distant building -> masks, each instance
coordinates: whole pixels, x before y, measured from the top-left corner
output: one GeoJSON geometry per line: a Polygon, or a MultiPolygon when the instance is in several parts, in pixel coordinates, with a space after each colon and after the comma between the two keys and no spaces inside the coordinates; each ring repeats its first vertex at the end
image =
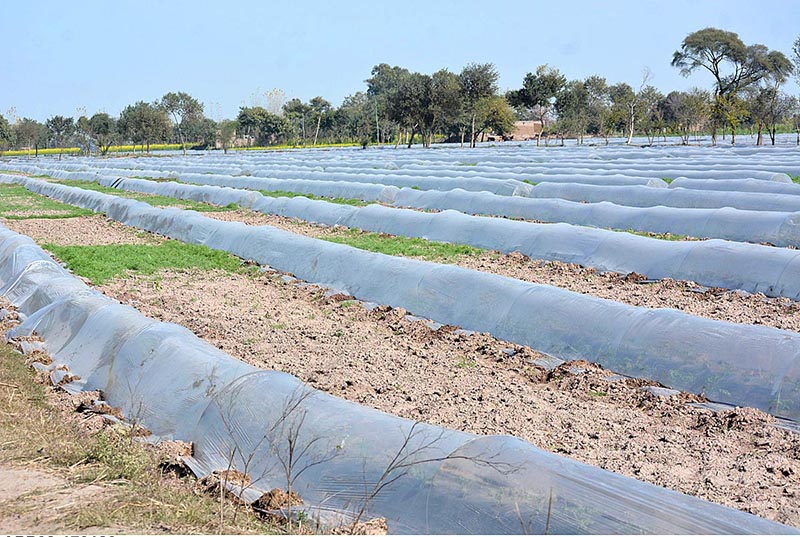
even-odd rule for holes
{"type": "Polygon", "coordinates": [[[514,140],[519,141],[534,140],[542,134],[542,125],[541,121],[533,120],[515,121],[514,130],[508,133],[504,136],[500,136],[495,133],[491,133],[487,136],[488,141],[507,140],[505,141],[514,140]]]}
{"type": "Polygon", "coordinates": [[[533,120],[527,120],[525,121],[519,121],[515,122],[515,129],[505,137],[510,140],[533,140],[540,136],[542,132],[542,125],[541,121],[533,120]]]}

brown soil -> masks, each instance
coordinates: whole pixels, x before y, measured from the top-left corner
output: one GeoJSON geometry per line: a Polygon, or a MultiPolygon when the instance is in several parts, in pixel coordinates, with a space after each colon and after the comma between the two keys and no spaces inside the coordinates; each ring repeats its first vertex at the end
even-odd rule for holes
{"type": "Polygon", "coordinates": [[[800,436],[772,426],[772,417],[749,408],[720,414],[688,405],[699,397],[683,393],[663,398],[641,388],[650,382],[612,377],[610,372],[585,362],[570,363],[549,373],[532,363],[541,355],[530,349],[479,334],[467,335],[445,326],[433,332],[421,321],[409,321],[404,310],[381,307],[369,312],[355,302],[324,296],[323,290],[283,282],[279,276],[227,274],[221,272],[163,273],[162,285],[155,289],[146,278],[133,277],[108,283],[101,289],[107,294],[139,308],[144,314],[166,321],[180,323],[223,350],[249,363],[291,373],[320,390],[404,417],[481,434],[509,434],[519,436],[543,448],[597,466],[786,523],[800,525],[800,436]]]}
{"type": "Polygon", "coordinates": [[[151,233],[143,232],[109,219],[103,215],[94,215],[90,216],[65,219],[34,219],[14,220],[0,219],[0,223],[16,232],[30,237],[39,243],[51,243],[61,245],[74,245],[78,246],[89,245],[120,244],[158,244],[165,239],[151,233]]]}
{"type": "MultiPolygon", "coordinates": [[[[600,273],[593,269],[563,262],[534,260],[519,253],[503,254],[496,252],[487,252],[479,257],[463,256],[456,262],[460,266],[531,282],[556,286],[572,291],[637,306],[653,308],[673,308],[698,316],[737,323],[758,324],[800,332],[800,303],[786,298],[771,298],[759,293],[751,294],[717,288],[704,288],[693,282],[666,278],[653,283],[642,283],[647,278],[613,273],[600,273]]],[[[299,220],[241,210],[207,214],[212,218],[229,221],[240,221],[252,225],[269,225],[304,235],[319,238],[342,235],[346,228],[321,226],[299,220]]]]}
{"type": "Polygon", "coordinates": [[[266,511],[283,509],[292,506],[298,506],[303,505],[303,501],[301,497],[293,491],[290,495],[286,490],[275,488],[263,494],[253,505],[254,508],[266,511]]]}
{"type": "MultiPolygon", "coordinates": [[[[114,494],[111,488],[95,485],[76,485],[50,471],[45,471],[28,468],[16,468],[0,462],[0,533],[13,534],[22,534],[29,533],[34,529],[36,534],[63,533],[65,528],[61,519],[64,510],[77,505],[94,503],[114,494]]],[[[83,528],[80,533],[91,534],[98,530],[105,534],[124,533],[120,528],[83,528]]]]}

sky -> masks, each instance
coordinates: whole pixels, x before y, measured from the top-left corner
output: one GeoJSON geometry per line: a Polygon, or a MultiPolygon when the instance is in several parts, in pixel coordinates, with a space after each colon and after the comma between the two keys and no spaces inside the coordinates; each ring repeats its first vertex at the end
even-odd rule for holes
{"type": "MultiPolygon", "coordinates": [[[[206,115],[216,120],[235,117],[240,106],[256,104],[269,89],[281,88],[289,98],[309,99],[319,94],[338,106],[345,96],[365,90],[372,66],[383,62],[430,74],[443,67],[457,73],[469,62],[493,62],[498,69],[500,90],[519,88],[524,75],[544,63],[558,68],[571,80],[599,74],[611,83],[626,82],[638,89],[644,67],[652,71],[651,83],[663,91],[712,86],[711,76],[699,72],[685,79],[669,64],[685,35],[709,25],[736,32],[746,44],[761,43],[789,55],[793,41],[800,35],[800,0],[686,0],[440,1],[310,1],[278,2],[239,0],[223,2],[189,1],[4,1],[0,13],[0,33],[4,45],[0,65],[0,113],[8,117],[12,106],[18,116],[43,120],[55,114],[74,116],[104,111],[116,116],[125,106],[140,100],[153,101],[170,91],[184,91],[204,102],[206,115]]],[[[798,94],[794,81],[786,89],[798,94]]]]}

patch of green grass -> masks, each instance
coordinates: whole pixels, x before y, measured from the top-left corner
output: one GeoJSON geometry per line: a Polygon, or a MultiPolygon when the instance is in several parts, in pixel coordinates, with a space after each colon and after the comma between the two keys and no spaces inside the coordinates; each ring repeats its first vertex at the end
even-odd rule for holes
{"type": "Polygon", "coordinates": [[[613,231],[621,231],[640,236],[662,240],[673,241],[696,241],[701,239],[678,234],[666,233],[661,233],[637,231],[630,229],[613,231]]]}
{"type": "Polygon", "coordinates": [[[668,184],[672,184],[670,183],[675,179],[667,177],[664,177],[660,178],[668,184]]]}
{"type": "Polygon", "coordinates": [[[521,182],[523,182],[530,185],[535,186],[538,184],[535,182],[533,182],[527,179],[525,179],[521,182]]]}
{"type": "Polygon", "coordinates": [[[298,197],[305,197],[309,199],[325,201],[339,204],[357,206],[366,206],[371,203],[357,199],[334,197],[324,197],[311,194],[306,194],[280,190],[266,191],[268,190],[258,190],[256,191],[267,197],[285,197],[289,198],[298,197]]]}
{"type": "Polygon", "coordinates": [[[127,191],[103,186],[97,183],[90,181],[60,180],[52,180],[51,182],[117,196],[120,197],[145,202],[157,207],[176,207],[193,210],[200,212],[216,212],[225,211],[238,208],[234,203],[224,207],[216,206],[191,200],[183,200],[167,196],[157,195],[127,191]]]}
{"type": "Polygon", "coordinates": [[[74,273],[89,279],[95,284],[100,285],[111,279],[130,271],[146,275],[151,275],[162,269],[199,269],[204,270],[221,269],[231,273],[241,267],[241,260],[230,254],[199,245],[188,244],[172,240],[168,240],[157,245],[138,245],[130,244],[83,246],[61,246],[47,243],[43,247],[51,252],[67,265],[74,273]]]}
{"type": "Polygon", "coordinates": [[[351,246],[368,251],[397,256],[416,257],[431,261],[455,263],[461,256],[478,256],[484,251],[471,246],[430,241],[424,239],[395,236],[350,229],[337,234],[320,238],[328,241],[351,246]]]}
{"type": "Polygon", "coordinates": [[[39,218],[68,218],[84,216],[94,214],[91,210],[79,208],[53,200],[45,196],[27,190],[24,186],[13,184],[0,184],[0,217],[15,220],[39,218]]]}
{"type": "Polygon", "coordinates": [[[477,362],[473,359],[461,356],[457,362],[455,367],[462,369],[471,369],[477,367],[477,362]]]}
{"type": "Polygon", "coordinates": [[[457,164],[459,165],[457,166],[465,166],[474,167],[478,165],[478,163],[476,162],[461,162],[457,164]]]}
{"type": "Polygon", "coordinates": [[[794,176],[790,175],[791,180],[795,183],[796,183],[800,184],[800,175],[796,175],[794,176]]]}

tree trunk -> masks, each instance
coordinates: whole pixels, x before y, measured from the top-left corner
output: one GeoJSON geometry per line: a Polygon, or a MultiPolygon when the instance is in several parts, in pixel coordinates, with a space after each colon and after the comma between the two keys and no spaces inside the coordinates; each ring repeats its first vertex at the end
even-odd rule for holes
{"type": "Polygon", "coordinates": [[[631,111],[629,127],[629,133],[628,138],[626,143],[629,145],[632,143],[633,133],[634,135],[635,119],[635,111],[632,106],[630,111],[631,111]]]}
{"type": "Polygon", "coordinates": [[[757,137],[756,145],[759,146],[763,145],[763,125],[760,121],[758,124],[757,137]]]}
{"type": "Polygon", "coordinates": [[[314,146],[317,146],[318,136],[321,124],[321,113],[318,117],[318,119],[314,137],[314,146]]]}
{"type": "Polygon", "coordinates": [[[474,148],[476,143],[475,122],[476,124],[476,115],[477,114],[473,113],[471,119],[471,127],[470,148],[474,148]]]}
{"type": "Polygon", "coordinates": [[[412,147],[413,141],[416,131],[416,127],[415,127],[413,128],[412,129],[411,134],[408,139],[408,143],[407,148],[409,149],[412,147]]]}
{"type": "Polygon", "coordinates": [[[735,145],[736,131],[736,129],[732,127],[731,138],[731,145],[735,145]]]}
{"type": "Polygon", "coordinates": [[[462,149],[464,145],[465,133],[465,129],[462,128],[460,134],[461,135],[460,138],[461,138],[460,142],[460,146],[462,149]]]}
{"type": "Polygon", "coordinates": [[[716,123],[712,124],[712,146],[716,146],[717,144],[717,128],[716,123]]]}

